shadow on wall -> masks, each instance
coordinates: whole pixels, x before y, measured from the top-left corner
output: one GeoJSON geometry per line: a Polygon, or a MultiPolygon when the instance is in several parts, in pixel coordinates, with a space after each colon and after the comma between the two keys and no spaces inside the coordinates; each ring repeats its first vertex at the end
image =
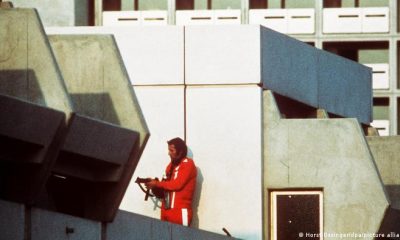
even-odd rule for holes
{"type": "MultiPolygon", "coordinates": [[[[199,167],[196,167],[197,171],[197,175],[196,188],[193,198],[192,206],[193,212],[192,222],[190,226],[194,228],[199,228],[199,224],[198,209],[201,196],[202,189],[202,185],[204,180],[201,170],[199,167]]],[[[187,157],[193,159],[196,165],[196,159],[194,159],[194,155],[192,150],[189,146],[188,148],[188,152],[187,157]]]]}
{"type": "Polygon", "coordinates": [[[2,94],[14,97],[37,104],[44,106],[46,106],[45,96],[43,94],[41,90],[39,82],[33,69],[14,69],[12,70],[0,70],[0,94],[2,94]]]}
{"type": "Polygon", "coordinates": [[[199,167],[197,167],[197,177],[196,190],[193,199],[193,204],[192,202],[193,210],[193,217],[191,225],[191,227],[198,228],[199,228],[199,224],[198,209],[201,196],[202,186],[204,179],[201,171],[199,167]]]}
{"type": "Polygon", "coordinates": [[[78,94],[72,93],[74,94],[70,94],[75,110],[79,113],[89,117],[100,119],[107,122],[117,125],[121,124],[114,106],[112,99],[108,93],[88,93],[78,94]]]}

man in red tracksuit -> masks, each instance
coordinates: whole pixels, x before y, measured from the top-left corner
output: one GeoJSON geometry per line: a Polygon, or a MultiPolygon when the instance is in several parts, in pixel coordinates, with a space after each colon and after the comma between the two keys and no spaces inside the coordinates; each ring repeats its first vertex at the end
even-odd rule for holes
{"type": "Polygon", "coordinates": [[[171,159],[171,161],[166,168],[166,177],[163,181],[153,180],[147,183],[146,186],[151,189],[154,188],[160,188],[166,191],[165,197],[162,204],[161,213],[161,220],[167,221],[185,226],[189,226],[191,222],[193,214],[192,207],[192,201],[195,190],[196,184],[197,170],[193,160],[187,157],[187,147],[184,141],[178,137],[168,141],[168,153],[171,159]]]}

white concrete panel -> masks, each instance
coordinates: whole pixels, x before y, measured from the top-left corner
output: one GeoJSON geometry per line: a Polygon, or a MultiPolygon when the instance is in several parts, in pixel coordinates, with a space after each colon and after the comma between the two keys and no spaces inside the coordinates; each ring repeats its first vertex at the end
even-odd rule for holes
{"type": "Polygon", "coordinates": [[[241,10],[214,10],[214,23],[218,25],[237,25],[241,24],[241,10]]]}
{"type": "Polygon", "coordinates": [[[389,32],[389,8],[387,7],[378,7],[374,8],[362,8],[362,32],[365,33],[385,33],[389,32]]]}
{"type": "Polygon", "coordinates": [[[300,9],[287,9],[287,17],[288,25],[287,23],[288,28],[287,32],[290,34],[313,34],[315,31],[315,10],[313,9],[304,9],[298,8],[300,9]]]}
{"type": "Polygon", "coordinates": [[[214,14],[212,10],[179,10],[181,11],[176,11],[176,25],[180,26],[195,25],[213,25],[214,23],[214,14]]]}
{"type": "Polygon", "coordinates": [[[323,33],[362,33],[362,13],[360,8],[323,8],[323,33]]]}
{"type": "Polygon", "coordinates": [[[231,25],[227,26],[187,26],[185,29],[185,62],[186,84],[232,84],[255,83],[260,83],[261,79],[260,50],[260,26],[250,25],[231,25]]]}
{"type": "Polygon", "coordinates": [[[163,25],[167,25],[167,11],[142,11],[141,14],[141,20],[142,25],[157,25],[161,26],[163,25]]]}
{"type": "Polygon", "coordinates": [[[390,124],[389,120],[373,120],[372,124],[370,125],[377,129],[380,136],[389,136],[389,128],[390,124]]]}
{"type": "Polygon", "coordinates": [[[138,26],[136,27],[85,27],[63,28],[45,28],[46,34],[114,34],[115,38],[129,76],[133,85],[153,85],[184,84],[184,47],[183,42],[184,38],[183,33],[183,27],[171,26],[138,26]]]}
{"type": "Polygon", "coordinates": [[[151,135],[129,186],[122,202],[120,208],[128,211],[156,218],[159,218],[159,208],[155,208],[155,204],[152,199],[144,202],[144,194],[134,182],[137,177],[157,177],[161,179],[164,173],[166,167],[170,160],[168,154],[167,145],[167,141],[175,137],[184,137],[184,86],[139,86],[134,88],[136,94],[151,135]]]}
{"type": "Polygon", "coordinates": [[[246,85],[242,86],[193,86],[187,88],[187,142],[192,150],[194,159],[199,170],[198,182],[199,200],[197,211],[198,219],[194,224],[200,226],[198,228],[220,233],[222,228],[226,227],[234,237],[242,239],[262,239],[262,159],[261,154],[262,150],[261,105],[261,89],[255,85],[246,85]]]}
{"type": "Polygon", "coordinates": [[[389,89],[389,64],[385,63],[381,63],[383,64],[364,64],[367,66],[371,68],[372,68],[372,83],[373,89],[389,89]]]}
{"type": "Polygon", "coordinates": [[[103,26],[137,26],[141,24],[141,15],[139,11],[104,11],[103,14],[103,26]]]}
{"type": "Polygon", "coordinates": [[[253,9],[249,10],[249,24],[259,24],[272,29],[279,32],[283,33],[287,33],[288,31],[288,24],[287,13],[286,9],[253,9]]]}

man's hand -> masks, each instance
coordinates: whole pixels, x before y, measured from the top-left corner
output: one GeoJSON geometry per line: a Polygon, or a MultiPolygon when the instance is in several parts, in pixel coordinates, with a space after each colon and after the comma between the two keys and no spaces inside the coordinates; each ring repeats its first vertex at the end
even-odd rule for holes
{"type": "Polygon", "coordinates": [[[152,179],[152,180],[146,183],[145,184],[147,188],[152,189],[155,187],[156,187],[156,186],[159,181],[156,179],[152,179]]]}

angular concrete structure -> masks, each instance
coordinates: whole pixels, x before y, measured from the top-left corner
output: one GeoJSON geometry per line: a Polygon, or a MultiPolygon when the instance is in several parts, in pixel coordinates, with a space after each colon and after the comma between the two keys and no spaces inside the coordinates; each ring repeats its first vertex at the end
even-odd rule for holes
{"type": "Polygon", "coordinates": [[[0,73],[1,117],[0,137],[3,147],[2,154],[4,161],[1,161],[1,192],[0,196],[6,199],[31,204],[36,200],[48,177],[67,129],[66,119],[70,116],[73,108],[68,95],[61,75],[40,21],[36,11],[25,9],[0,9],[0,41],[2,45],[0,49],[0,73]]]}
{"type": "Polygon", "coordinates": [[[12,97],[0,94],[0,140],[1,150],[0,173],[0,197],[9,200],[29,204],[34,203],[37,199],[46,182],[49,175],[49,170],[52,168],[66,130],[65,116],[64,112],[58,111],[12,97]]]}
{"type": "Polygon", "coordinates": [[[78,216],[104,221],[112,221],[149,136],[148,130],[114,40],[111,36],[97,36],[92,39],[82,38],[65,39],[53,37],[52,42],[60,61],[56,61],[53,51],[35,10],[29,9],[7,9],[0,12],[2,31],[1,40],[6,43],[0,50],[0,93],[27,101],[23,102],[2,96],[2,110],[13,114],[2,114],[2,129],[0,133],[2,142],[7,142],[6,146],[23,145],[31,156],[29,160],[12,152],[7,154],[11,156],[11,167],[7,168],[20,173],[11,175],[2,167],[1,178],[11,182],[23,183],[26,192],[2,185],[1,193],[6,192],[5,198],[31,204],[35,203],[42,207],[78,216]],[[13,189],[23,200],[9,197],[8,189],[13,189]],[[16,162],[19,158],[24,158],[26,165],[16,162]],[[35,170],[37,164],[42,166],[41,170],[35,170]],[[85,60],[76,64],[76,58],[85,60]],[[41,150],[31,149],[32,144],[41,150]],[[59,68],[59,63],[62,68],[62,74],[59,68]],[[26,115],[31,116],[25,121],[26,115]],[[18,181],[11,180],[16,177],[18,181]]]}
{"type": "Polygon", "coordinates": [[[70,128],[53,171],[53,175],[48,184],[48,190],[55,200],[56,206],[63,212],[102,221],[112,221],[135,169],[148,138],[149,133],[134,93],[114,40],[112,36],[84,36],[73,35],[69,36],[49,36],[51,45],[59,64],[66,83],[67,90],[72,99],[76,112],[70,122],[70,128]],[[67,178],[61,180],[58,175],[67,178]]]}
{"type": "MultiPolygon", "coordinates": [[[[350,232],[367,233],[377,233],[389,203],[385,190],[373,157],[370,152],[362,130],[358,122],[354,119],[282,119],[272,91],[264,91],[263,95],[264,163],[264,208],[269,209],[269,197],[268,190],[281,189],[322,189],[324,201],[323,212],[323,231],[329,233],[346,233],[350,232]]],[[[270,224],[268,215],[264,214],[266,235],[270,224]]]]}

